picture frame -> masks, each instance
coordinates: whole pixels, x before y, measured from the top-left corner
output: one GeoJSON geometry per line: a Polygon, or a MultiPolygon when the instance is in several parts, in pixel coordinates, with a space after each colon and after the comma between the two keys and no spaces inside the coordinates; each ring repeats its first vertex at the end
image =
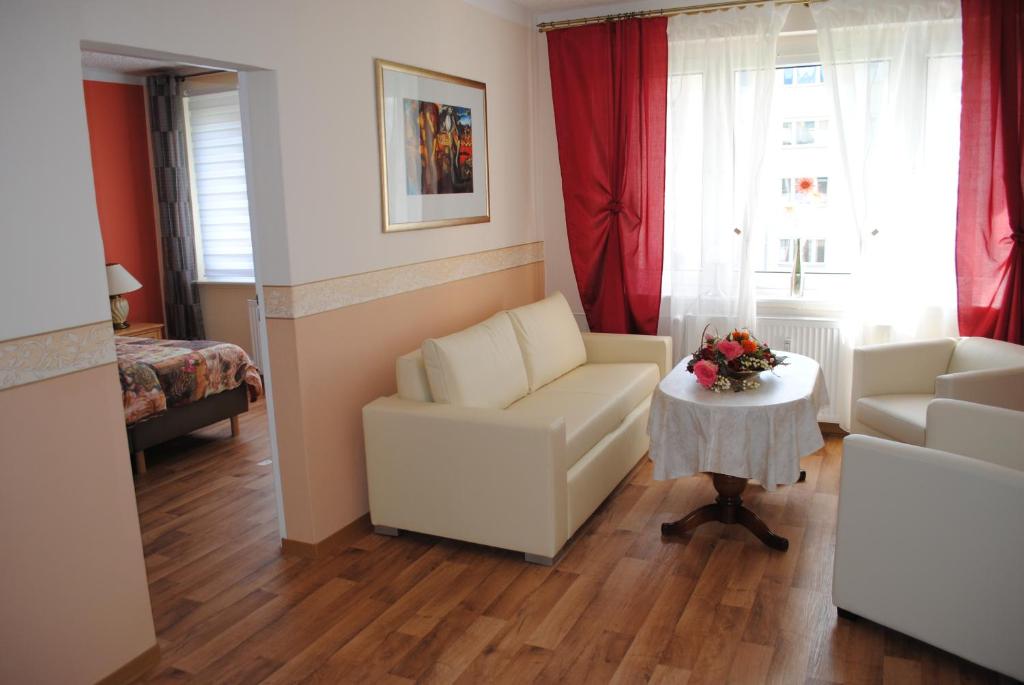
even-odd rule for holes
{"type": "Polygon", "coordinates": [[[490,222],[489,184],[489,158],[486,83],[381,59],[375,59],[383,232],[393,232],[490,222]]]}

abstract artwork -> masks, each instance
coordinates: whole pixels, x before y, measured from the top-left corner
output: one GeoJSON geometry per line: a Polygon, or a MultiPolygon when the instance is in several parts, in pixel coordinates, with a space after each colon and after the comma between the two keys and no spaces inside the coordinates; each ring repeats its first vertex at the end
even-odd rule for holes
{"type": "Polygon", "coordinates": [[[404,99],[407,192],[411,195],[424,194],[473,193],[473,172],[472,123],[471,110],[465,107],[408,99],[404,99]]]}
{"type": "Polygon", "coordinates": [[[400,64],[376,60],[383,228],[387,232],[487,222],[490,218],[488,170],[486,85],[480,82],[400,64]]]}

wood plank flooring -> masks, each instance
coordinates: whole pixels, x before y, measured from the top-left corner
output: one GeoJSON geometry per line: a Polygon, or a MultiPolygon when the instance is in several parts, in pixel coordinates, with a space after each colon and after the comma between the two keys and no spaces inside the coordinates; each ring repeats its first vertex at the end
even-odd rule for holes
{"type": "Polygon", "coordinates": [[[241,418],[241,437],[232,440],[227,421],[149,451],[151,471],[135,479],[150,591],[162,657],[149,682],[252,683],[489,683],[935,683],[1004,683],[1010,680],[870,622],[838,620],[830,596],[841,441],[831,437],[822,451],[804,460],[808,482],[769,493],[748,488],[746,502],[792,544],[786,554],[770,550],[740,528],[707,523],[688,541],[662,541],[659,525],[713,499],[714,491],[707,476],[657,483],[646,460],[585,525],[560,563],[551,569],[524,563],[519,554],[413,534],[390,538],[370,534],[330,557],[312,560],[281,556],[270,465],[265,412],[262,402],[241,418]]]}

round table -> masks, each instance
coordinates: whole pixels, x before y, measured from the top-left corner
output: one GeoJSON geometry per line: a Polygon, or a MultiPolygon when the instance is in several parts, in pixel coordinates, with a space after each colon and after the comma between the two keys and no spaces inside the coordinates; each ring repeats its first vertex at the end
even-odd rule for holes
{"type": "Polygon", "coordinates": [[[759,375],[760,388],[741,392],[713,392],[699,386],[694,375],[686,371],[686,360],[677,365],[660,383],[653,395],[648,429],[651,438],[650,455],[654,463],[654,478],[660,480],[674,479],[703,472],[711,473],[718,496],[715,502],[696,509],[678,521],[662,524],[662,534],[684,534],[709,521],[742,524],[768,546],[781,550],[788,549],[788,540],[773,533],[755,513],[743,506],[741,495],[749,480],[756,480],[767,490],[802,480],[799,459],[820,449],[824,443],[817,421],[818,411],[829,402],[823,376],[818,362],[802,355],[785,353],[786,364],[759,375]]]}

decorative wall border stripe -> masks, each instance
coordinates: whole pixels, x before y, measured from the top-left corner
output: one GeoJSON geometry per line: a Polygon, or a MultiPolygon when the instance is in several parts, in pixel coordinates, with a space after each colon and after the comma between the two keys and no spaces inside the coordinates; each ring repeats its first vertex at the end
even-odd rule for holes
{"type": "Polygon", "coordinates": [[[30,383],[114,362],[116,358],[113,342],[113,330],[109,321],[95,323],[8,340],[0,341],[0,390],[30,383]]]}
{"type": "Polygon", "coordinates": [[[441,284],[538,262],[544,261],[543,241],[396,267],[293,286],[264,286],[265,310],[267,318],[295,319],[441,284]]]}

